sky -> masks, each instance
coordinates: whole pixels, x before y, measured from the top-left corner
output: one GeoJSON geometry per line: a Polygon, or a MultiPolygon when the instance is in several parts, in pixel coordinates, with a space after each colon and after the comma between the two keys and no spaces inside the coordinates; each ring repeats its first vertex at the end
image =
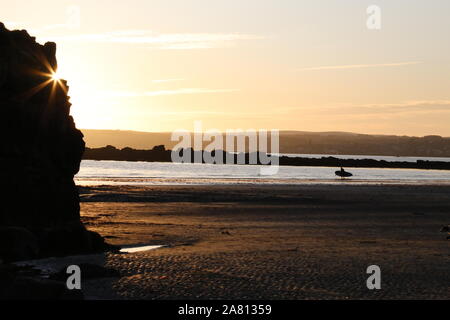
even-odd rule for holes
{"type": "Polygon", "coordinates": [[[315,0],[132,0],[122,1],[100,0],[0,0],[0,19],[9,29],[26,29],[40,42],[53,41],[57,43],[58,75],[69,82],[73,114],[78,127],[84,129],[114,129],[156,132],[194,129],[194,121],[202,121],[204,129],[268,129],[311,131],[342,131],[374,134],[423,135],[450,135],[450,26],[449,20],[450,0],[315,0]],[[372,5],[376,5],[380,11],[366,11],[372,5]]]}

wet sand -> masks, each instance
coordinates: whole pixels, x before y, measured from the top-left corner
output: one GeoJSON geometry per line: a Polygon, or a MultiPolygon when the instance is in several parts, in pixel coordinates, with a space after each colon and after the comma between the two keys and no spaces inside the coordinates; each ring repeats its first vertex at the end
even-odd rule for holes
{"type": "Polygon", "coordinates": [[[340,185],[269,186],[157,186],[147,187],[105,186],[80,188],[82,219],[89,229],[99,232],[111,243],[121,245],[166,245],[167,247],[151,251],[129,254],[111,254],[58,260],[60,265],[67,263],[94,262],[120,270],[122,277],[84,281],[83,286],[86,297],[93,299],[426,299],[450,299],[450,243],[444,234],[439,232],[441,226],[450,223],[450,186],[357,186],[344,183],[340,185]],[[379,265],[382,272],[382,290],[370,291],[366,285],[366,268],[371,265],[379,265]]]}

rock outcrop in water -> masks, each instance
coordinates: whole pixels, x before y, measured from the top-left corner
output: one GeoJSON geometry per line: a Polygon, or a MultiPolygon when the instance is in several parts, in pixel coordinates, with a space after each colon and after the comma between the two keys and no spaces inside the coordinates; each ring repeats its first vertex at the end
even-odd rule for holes
{"type": "MultiPolygon", "coordinates": [[[[319,156],[312,158],[285,156],[279,157],[279,166],[286,166],[340,167],[367,168],[393,168],[416,169],[450,170],[450,162],[418,160],[414,162],[404,161],[390,161],[371,159],[344,159],[328,156],[319,156]]],[[[130,148],[124,148],[120,150],[110,145],[103,148],[88,149],[87,147],[82,159],[89,160],[130,161],[159,162],[172,162],[172,150],[166,150],[164,146],[157,146],[150,150],[137,150],[130,148]]],[[[196,158],[201,159],[211,158],[215,155],[214,151],[210,152],[206,151],[194,151],[191,149],[177,150],[181,156],[185,151],[191,154],[189,162],[194,163],[196,158]]],[[[231,162],[236,164],[238,155],[226,152],[222,150],[217,150],[216,152],[222,153],[222,163],[227,163],[227,159],[235,159],[231,162]]],[[[261,164],[261,158],[259,153],[253,154],[246,153],[241,155],[245,160],[245,164],[250,164],[250,158],[258,159],[258,164],[261,164]]],[[[262,153],[265,159],[267,154],[262,153]]]]}
{"type": "Polygon", "coordinates": [[[71,115],[67,81],[51,78],[57,69],[56,52],[56,44],[51,42],[41,45],[25,31],[9,31],[0,22],[0,137],[0,180],[2,187],[0,202],[0,259],[7,260],[27,259],[36,257],[102,251],[108,247],[99,235],[86,230],[80,221],[80,212],[78,191],[73,181],[74,175],[78,172],[85,145],[82,134],[76,127],[71,115]]]}

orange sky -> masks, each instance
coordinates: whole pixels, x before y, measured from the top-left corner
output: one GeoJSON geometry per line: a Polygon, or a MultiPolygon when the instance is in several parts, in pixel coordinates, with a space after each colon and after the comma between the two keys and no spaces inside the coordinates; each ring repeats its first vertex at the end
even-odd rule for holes
{"type": "Polygon", "coordinates": [[[69,81],[75,120],[80,128],[156,131],[192,130],[194,121],[201,120],[205,129],[272,129],[314,131],[350,131],[355,132],[418,135],[438,134],[450,136],[450,29],[447,15],[450,9],[450,2],[445,0],[425,1],[415,0],[377,1],[382,13],[382,30],[369,30],[366,25],[367,16],[366,9],[373,1],[347,0],[300,1],[296,0],[131,0],[127,1],[47,0],[19,0],[2,5],[0,20],[11,28],[25,28],[41,42],[52,40],[58,43],[59,74],[69,81]]]}

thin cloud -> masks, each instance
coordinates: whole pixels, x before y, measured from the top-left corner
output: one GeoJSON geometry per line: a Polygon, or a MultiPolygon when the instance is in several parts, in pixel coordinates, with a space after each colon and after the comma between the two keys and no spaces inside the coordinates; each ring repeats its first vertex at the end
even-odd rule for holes
{"type": "Polygon", "coordinates": [[[26,25],[22,22],[10,21],[5,21],[2,23],[6,26],[5,27],[11,30],[19,29],[23,29],[23,26],[26,25]]]}
{"type": "Polygon", "coordinates": [[[332,70],[353,69],[367,68],[384,67],[395,67],[420,64],[423,62],[417,61],[411,61],[409,62],[390,63],[380,64],[362,64],[348,65],[326,66],[315,67],[299,69],[299,71],[306,71],[327,70],[332,70]]]}
{"type": "Polygon", "coordinates": [[[104,43],[129,44],[136,44],[147,45],[161,49],[174,50],[205,49],[227,47],[235,45],[237,41],[263,39],[264,37],[250,34],[228,33],[223,34],[215,33],[179,33],[159,34],[151,31],[143,30],[126,30],[104,33],[71,35],[50,37],[45,40],[58,41],[56,42],[66,41],[104,43]]]}
{"type": "Polygon", "coordinates": [[[27,30],[28,33],[32,35],[37,35],[54,30],[63,29],[70,29],[73,27],[69,24],[65,23],[55,24],[45,25],[41,27],[37,28],[34,28],[27,24],[28,23],[20,22],[8,21],[3,23],[5,24],[5,25],[8,29],[13,30],[27,30]]]}
{"type": "Polygon", "coordinates": [[[450,111],[450,101],[446,100],[431,100],[429,101],[409,101],[404,103],[396,104],[384,104],[364,105],[360,107],[351,107],[355,112],[358,111],[362,113],[383,113],[387,114],[400,113],[437,113],[446,112],[450,111]]]}
{"type": "Polygon", "coordinates": [[[215,89],[193,88],[185,88],[187,89],[167,90],[153,91],[145,92],[144,96],[156,96],[169,95],[190,94],[202,94],[221,93],[226,93],[235,92],[239,90],[233,89],[215,89]]]}
{"type": "Polygon", "coordinates": [[[397,103],[373,104],[340,104],[304,107],[286,108],[279,110],[280,113],[288,113],[298,111],[310,114],[324,114],[343,116],[363,114],[365,115],[376,114],[395,114],[418,113],[435,113],[450,112],[450,100],[421,100],[419,101],[408,101],[397,103]]]}
{"type": "Polygon", "coordinates": [[[123,98],[132,97],[144,97],[167,96],[175,95],[198,94],[204,94],[225,93],[229,93],[239,91],[236,89],[216,89],[194,88],[181,88],[183,89],[167,90],[162,90],[141,92],[129,91],[109,91],[103,92],[103,95],[110,97],[125,97],[123,98]]]}
{"type": "Polygon", "coordinates": [[[180,79],[174,78],[176,79],[160,79],[152,80],[152,83],[156,83],[156,84],[172,82],[184,81],[186,79],[180,79]]]}

